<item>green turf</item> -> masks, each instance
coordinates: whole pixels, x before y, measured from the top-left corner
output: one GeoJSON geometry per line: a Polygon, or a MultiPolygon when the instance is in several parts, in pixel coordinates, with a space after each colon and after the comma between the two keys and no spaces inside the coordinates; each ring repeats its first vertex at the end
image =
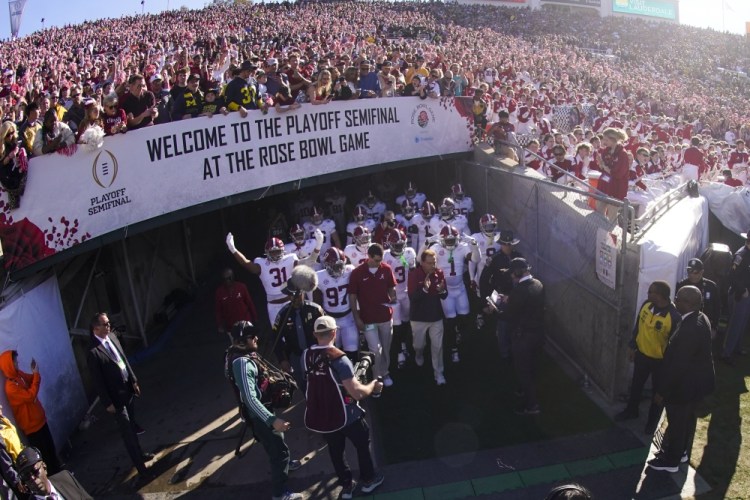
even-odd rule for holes
{"type": "MultiPolygon", "coordinates": [[[[375,413],[387,462],[391,464],[435,457],[441,457],[606,429],[614,424],[545,353],[540,356],[538,383],[542,415],[531,417],[515,415],[513,411],[521,403],[514,395],[516,387],[512,365],[498,361],[496,342],[491,332],[483,332],[464,341],[461,364],[457,365],[446,364],[447,385],[439,388],[434,382],[428,354],[424,367],[409,366],[401,371],[391,371],[396,384],[388,389],[376,404],[375,413]]],[[[463,457],[451,457],[452,462],[460,462],[463,457]]]]}

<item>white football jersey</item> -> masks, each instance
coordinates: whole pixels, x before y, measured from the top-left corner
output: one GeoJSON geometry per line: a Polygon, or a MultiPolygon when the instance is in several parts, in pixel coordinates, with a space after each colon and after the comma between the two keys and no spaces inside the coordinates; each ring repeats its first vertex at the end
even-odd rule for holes
{"type": "Polygon", "coordinates": [[[456,248],[451,251],[445,248],[439,243],[431,247],[437,254],[436,264],[444,273],[447,287],[452,288],[463,287],[463,275],[466,270],[467,257],[471,255],[471,250],[469,245],[463,242],[459,242],[456,248]]]}
{"type": "Polygon", "coordinates": [[[381,201],[377,201],[371,208],[366,205],[363,200],[360,204],[367,210],[367,214],[369,219],[373,219],[376,223],[380,221],[382,216],[387,209],[385,203],[381,201]]]}
{"type": "Polygon", "coordinates": [[[285,254],[295,254],[298,258],[298,262],[316,269],[320,269],[320,266],[317,262],[317,257],[314,262],[312,259],[308,260],[311,256],[316,246],[316,241],[313,239],[307,239],[300,248],[294,242],[285,244],[285,254]]]}
{"type": "Polygon", "coordinates": [[[285,297],[282,291],[291,275],[293,270],[299,259],[294,253],[284,255],[279,261],[273,262],[265,257],[258,257],[254,259],[254,263],[260,266],[261,271],[259,276],[264,287],[268,301],[275,300],[285,297]]]}
{"type": "Polygon", "coordinates": [[[354,244],[350,244],[345,247],[344,252],[345,256],[349,259],[350,263],[355,267],[367,261],[368,258],[367,253],[367,249],[361,250],[354,244]]]}
{"type": "Polygon", "coordinates": [[[454,208],[454,213],[463,215],[468,218],[468,215],[474,211],[473,201],[470,196],[464,196],[463,200],[454,200],[455,207],[454,208]]]}
{"type": "Polygon", "coordinates": [[[336,226],[334,221],[330,219],[323,219],[320,225],[316,225],[311,222],[306,222],[303,226],[308,237],[314,239],[314,231],[319,228],[323,234],[324,239],[320,249],[320,255],[324,254],[326,250],[332,246],[331,238],[331,234],[336,231],[336,226]]]}
{"type": "Polygon", "coordinates": [[[492,238],[488,238],[484,233],[479,232],[472,234],[472,238],[476,239],[479,250],[480,260],[476,264],[470,261],[469,265],[470,275],[470,279],[478,283],[480,279],[482,271],[492,256],[500,251],[500,245],[497,240],[498,234],[496,233],[492,238]]]}
{"type": "Polygon", "coordinates": [[[419,248],[419,245],[422,245],[425,239],[432,235],[430,229],[430,220],[437,217],[438,216],[434,216],[429,220],[426,220],[421,213],[418,213],[413,216],[411,223],[416,225],[420,229],[418,234],[419,238],[419,244],[412,248],[419,248]]]}
{"type": "Polygon", "coordinates": [[[341,276],[337,278],[332,277],[325,268],[317,272],[318,278],[318,289],[322,292],[323,300],[322,306],[326,312],[340,314],[350,310],[350,306],[348,300],[348,288],[350,276],[354,266],[350,265],[346,265],[341,276]]]}
{"type": "Polygon", "coordinates": [[[416,214],[410,219],[406,219],[402,214],[397,214],[395,218],[398,224],[404,227],[407,240],[406,246],[417,249],[423,238],[420,238],[420,227],[415,222],[416,214]],[[413,227],[413,229],[409,229],[413,227]]]}
{"type": "Polygon", "coordinates": [[[396,256],[392,254],[390,249],[384,252],[383,258],[383,262],[389,265],[392,269],[397,283],[395,288],[398,295],[407,295],[408,274],[410,270],[416,266],[416,253],[414,249],[409,246],[405,247],[401,256],[396,256]]]}
{"type": "Polygon", "coordinates": [[[458,214],[450,219],[444,220],[438,216],[433,217],[430,223],[430,233],[434,235],[439,236],[441,230],[446,226],[450,225],[456,228],[460,234],[464,234],[469,235],[468,219],[465,216],[458,214]]]}
{"type": "Polygon", "coordinates": [[[305,197],[304,198],[300,197],[295,200],[292,204],[294,216],[294,220],[298,220],[302,223],[306,222],[310,220],[312,215],[314,204],[312,199],[305,197]]]}
{"type": "MultiPolygon", "coordinates": [[[[421,209],[423,205],[426,200],[426,194],[417,192],[410,202],[417,204],[417,209],[421,209]]],[[[405,195],[401,195],[396,198],[396,206],[401,207],[404,201],[407,199],[405,195]]]]}

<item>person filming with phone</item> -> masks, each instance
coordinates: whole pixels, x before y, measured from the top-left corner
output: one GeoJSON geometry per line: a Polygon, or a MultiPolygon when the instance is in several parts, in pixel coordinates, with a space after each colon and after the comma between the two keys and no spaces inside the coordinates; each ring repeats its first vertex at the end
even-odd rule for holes
{"type": "Polygon", "coordinates": [[[26,436],[31,446],[39,449],[51,474],[61,471],[61,466],[47,421],[45,411],[38,397],[41,385],[41,375],[36,360],[32,358],[30,364],[31,374],[19,369],[18,352],[14,350],[7,350],[0,355],[0,369],[6,377],[5,386],[5,393],[12,410],[16,423],[26,436]]]}

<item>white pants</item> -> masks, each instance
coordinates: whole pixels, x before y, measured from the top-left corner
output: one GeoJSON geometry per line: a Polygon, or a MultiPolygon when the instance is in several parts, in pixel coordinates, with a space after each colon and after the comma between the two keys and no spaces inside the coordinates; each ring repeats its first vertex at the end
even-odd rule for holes
{"type": "Polygon", "coordinates": [[[428,322],[410,321],[411,325],[413,337],[413,346],[417,356],[422,356],[426,342],[426,335],[429,334],[431,346],[431,358],[435,377],[442,375],[444,370],[443,357],[443,347],[442,349],[444,328],[443,321],[440,320],[435,322],[428,322]]]}
{"type": "Polygon", "coordinates": [[[370,324],[365,325],[365,330],[364,334],[368,345],[368,349],[374,354],[375,358],[373,373],[374,377],[384,377],[388,375],[390,361],[389,357],[393,331],[393,321],[370,324]]]}
{"type": "Polygon", "coordinates": [[[459,314],[464,315],[469,314],[470,310],[468,295],[465,287],[462,283],[459,287],[448,287],[448,298],[441,300],[441,304],[445,317],[449,319],[454,318],[459,314]]]}
{"type": "Polygon", "coordinates": [[[409,321],[410,306],[410,302],[407,294],[402,295],[404,296],[397,295],[397,304],[392,307],[393,313],[392,315],[393,319],[393,325],[396,326],[400,325],[409,321]]]}
{"type": "Polygon", "coordinates": [[[347,352],[355,352],[359,350],[359,334],[351,312],[348,314],[340,318],[334,318],[338,328],[335,345],[347,352]]]}

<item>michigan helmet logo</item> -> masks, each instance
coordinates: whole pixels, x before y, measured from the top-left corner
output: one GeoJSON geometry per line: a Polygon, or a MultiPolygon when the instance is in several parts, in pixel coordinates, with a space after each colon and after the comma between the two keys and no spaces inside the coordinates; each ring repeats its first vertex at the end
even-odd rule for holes
{"type": "Polygon", "coordinates": [[[100,187],[106,189],[112,186],[116,179],[118,171],[118,163],[116,158],[109,150],[103,150],[98,153],[93,161],[92,174],[95,181],[100,187]]]}

